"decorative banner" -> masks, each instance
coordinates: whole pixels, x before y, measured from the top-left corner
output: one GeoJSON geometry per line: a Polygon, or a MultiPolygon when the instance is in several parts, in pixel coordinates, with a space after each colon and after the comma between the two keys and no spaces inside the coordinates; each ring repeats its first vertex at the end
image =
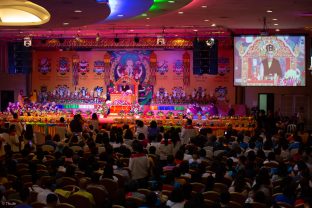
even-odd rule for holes
{"type": "Polygon", "coordinates": [[[157,64],[157,72],[161,73],[159,74],[162,75],[163,75],[168,72],[169,68],[168,63],[168,61],[164,60],[164,61],[159,63],[158,61],[157,64]]]}
{"type": "Polygon", "coordinates": [[[39,60],[39,64],[38,69],[41,74],[45,75],[50,72],[51,72],[51,60],[49,58],[45,57],[44,57],[39,60]]]}
{"type": "Polygon", "coordinates": [[[98,60],[94,61],[93,73],[94,72],[98,75],[100,75],[104,73],[105,69],[104,67],[105,65],[104,61],[100,60],[98,60]]]}
{"type": "Polygon", "coordinates": [[[183,64],[182,60],[177,60],[174,65],[173,69],[173,73],[174,71],[177,75],[181,75],[182,74],[184,70],[183,71],[184,67],[183,69],[183,64]]]}
{"type": "Polygon", "coordinates": [[[81,60],[79,63],[79,71],[81,75],[86,75],[87,72],[89,72],[89,65],[88,61],[84,60],[81,60]]]}
{"type": "Polygon", "coordinates": [[[153,51],[150,56],[150,69],[151,73],[150,78],[150,82],[153,86],[156,82],[156,71],[158,67],[157,66],[157,57],[155,53],[153,51]]]}
{"type": "Polygon", "coordinates": [[[68,58],[64,57],[60,57],[58,61],[58,64],[57,71],[60,75],[64,75],[70,71],[69,61],[68,58]]]}
{"type": "Polygon", "coordinates": [[[183,76],[184,74],[183,79],[183,83],[185,87],[190,86],[190,56],[188,52],[186,50],[185,53],[183,55],[183,71],[184,69],[183,76]]]}
{"type": "Polygon", "coordinates": [[[78,86],[79,74],[79,56],[74,55],[72,59],[73,63],[73,84],[75,87],[76,89],[77,84],[78,86]]]}
{"type": "Polygon", "coordinates": [[[105,69],[104,83],[105,85],[109,85],[110,83],[110,74],[111,62],[111,58],[110,54],[106,52],[104,56],[104,71],[105,69]]]}

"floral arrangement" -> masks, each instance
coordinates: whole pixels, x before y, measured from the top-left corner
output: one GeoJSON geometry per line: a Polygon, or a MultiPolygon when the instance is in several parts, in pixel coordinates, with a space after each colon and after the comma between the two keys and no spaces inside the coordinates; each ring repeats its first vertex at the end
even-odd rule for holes
{"type": "Polygon", "coordinates": [[[87,111],[86,112],[87,115],[91,115],[93,113],[89,110],[87,111]]]}
{"type": "Polygon", "coordinates": [[[129,102],[122,100],[116,100],[111,104],[114,105],[118,105],[116,106],[124,105],[128,106],[131,104],[129,102]]]}
{"type": "Polygon", "coordinates": [[[129,111],[127,115],[129,116],[133,116],[134,114],[134,112],[130,111],[129,111]]]}
{"type": "Polygon", "coordinates": [[[153,116],[154,114],[154,112],[153,111],[149,111],[145,114],[148,116],[153,116]]]}
{"type": "Polygon", "coordinates": [[[124,116],[126,115],[124,110],[122,110],[119,112],[119,116],[123,117],[124,116]]]}
{"type": "Polygon", "coordinates": [[[82,112],[82,111],[78,109],[75,113],[77,114],[81,114],[82,112]]]}
{"type": "Polygon", "coordinates": [[[175,114],[171,111],[168,111],[167,113],[167,117],[171,117],[175,114]]]}
{"type": "Polygon", "coordinates": [[[164,114],[162,111],[158,111],[157,114],[157,116],[161,117],[165,115],[164,114]]]}
{"type": "Polygon", "coordinates": [[[179,112],[178,111],[177,116],[181,118],[182,117],[184,116],[183,112],[179,112]]]}
{"type": "Polygon", "coordinates": [[[193,117],[193,113],[192,112],[188,112],[187,115],[187,117],[190,117],[188,118],[193,117]]]}
{"type": "Polygon", "coordinates": [[[142,108],[139,103],[137,103],[133,105],[132,104],[131,111],[132,112],[136,115],[140,115],[138,114],[142,113],[142,108]]]}

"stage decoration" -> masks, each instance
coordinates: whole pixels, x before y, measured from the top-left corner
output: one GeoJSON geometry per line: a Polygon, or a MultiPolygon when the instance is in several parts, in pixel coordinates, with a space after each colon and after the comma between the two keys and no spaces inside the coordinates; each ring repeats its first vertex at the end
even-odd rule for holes
{"type": "Polygon", "coordinates": [[[38,68],[40,73],[44,75],[45,75],[50,72],[51,72],[51,60],[49,58],[43,57],[45,58],[41,58],[40,57],[39,64],[38,68]]]}
{"type": "Polygon", "coordinates": [[[105,71],[104,77],[104,81],[105,85],[109,85],[110,83],[110,74],[111,74],[110,70],[111,66],[111,58],[110,54],[106,52],[104,55],[104,73],[105,71]]]}
{"type": "Polygon", "coordinates": [[[182,119],[184,115],[184,113],[182,112],[178,112],[177,114],[178,118],[182,119]]]}
{"type": "Polygon", "coordinates": [[[81,60],[79,63],[79,73],[80,71],[81,75],[85,75],[88,71],[89,73],[89,65],[88,61],[84,60],[81,60]]]}
{"type": "Polygon", "coordinates": [[[224,101],[228,102],[229,100],[228,101],[227,96],[228,92],[227,87],[223,86],[217,86],[219,87],[215,88],[215,94],[218,101],[224,101]]]}
{"type": "Polygon", "coordinates": [[[122,38],[118,44],[114,43],[114,38],[106,39],[101,39],[100,41],[96,41],[95,38],[89,39],[80,38],[84,40],[82,42],[78,42],[74,39],[65,39],[63,43],[61,43],[55,39],[48,40],[44,45],[40,40],[33,40],[32,47],[35,48],[55,48],[66,47],[74,49],[77,48],[103,48],[110,49],[114,48],[118,49],[123,48],[136,48],[140,49],[145,48],[145,49],[154,48],[161,48],[172,49],[176,48],[183,49],[193,49],[193,39],[179,39],[178,42],[176,38],[166,38],[166,46],[157,44],[156,38],[140,38],[140,43],[135,43],[132,38],[122,38]]]}
{"type": "Polygon", "coordinates": [[[166,115],[168,118],[172,118],[174,115],[175,114],[171,111],[168,111],[166,115]]]}
{"type": "Polygon", "coordinates": [[[169,71],[168,61],[164,60],[164,61],[159,63],[158,61],[157,64],[157,72],[161,75],[163,75],[169,71]]]}
{"type": "Polygon", "coordinates": [[[131,112],[132,112],[136,115],[141,115],[139,114],[143,113],[141,105],[138,103],[134,103],[136,104],[132,105],[131,112]]]}
{"type": "Polygon", "coordinates": [[[98,60],[94,61],[93,73],[94,72],[98,75],[102,75],[104,72],[105,71],[104,66],[105,65],[104,61],[100,60],[98,60]]]}
{"type": "Polygon", "coordinates": [[[157,54],[156,56],[155,52],[152,52],[150,55],[150,73],[151,71],[150,78],[150,84],[155,85],[156,83],[156,72],[158,68],[157,63],[157,54]]]}
{"type": "Polygon", "coordinates": [[[153,111],[149,111],[145,114],[148,116],[154,116],[154,112],[153,111]]]}
{"type": "Polygon", "coordinates": [[[73,61],[72,65],[73,71],[73,76],[72,74],[73,78],[72,80],[73,82],[74,87],[75,85],[75,89],[78,84],[79,76],[79,56],[73,56],[72,59],[72,63],[73,61]]]}
{"type": "Polygon", "coordinates": [[[151,52],[152,51],[111,51],[112,60],[111,73],[111,77],[113,77],[115,81],[116,81],[125,76],[129,77],[142,84],[148,80],[149,80],[150,72],[150,67],[149,56],[151,52]]]}
{"type": "Polygon", "coordinates": [[[164,116],[164,113],[162,111],[158,111],[157,114],[157,116],[162,117],[164,116]]]}
{"type": "Polygon", "coordinates": [[[183,74],[183,83],[185,87],[190,86],[190,55],[186,50],[185,53],[183,55],[183,71],[184,69],[183,74]]]}
{"type": "Polygon", "coordinates": [[[64,75],[70,71],[69,61],[68,58],[64,57],[60,57],[58,61],[58,64],[57,71],[60,75],[64,75]]]}
{"type": "Polygon", "coordinates": [[[178,75],[180,75],[185,71],[183,70],[184,68],[182,60],[177,60],[174,65],[173,72],[174,72],[178,75]]]}

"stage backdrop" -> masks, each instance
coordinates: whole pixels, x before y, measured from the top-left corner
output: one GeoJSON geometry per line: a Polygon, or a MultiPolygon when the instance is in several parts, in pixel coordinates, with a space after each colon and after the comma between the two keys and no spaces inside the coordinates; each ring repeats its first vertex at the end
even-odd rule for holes
{"type": "Polygon", "coordinates": [[[107,89],[107,85],[111,84],[122,76],[128,75],[140,82],[140,88],[145,90],[140,101],[143,104],[148,104],[154,92],[167,90],[166,91],[171,94],[173,90],[185,90],[186,95],[190,95],[194,89],[206,90],[206,94],[216,95],[219,100],[224,100],[234,104],[235,98],[235,89],[233,86],[233,52],[230,47],[223,47],[220,45],[218,54],[219,58],[218,69],[218,75],[192,75],[193,54],[191,50],[187,51],[183,50],[159,50],[155,51],[149,50],[123,50],[101,51],[33,51],[32,89],[39,91],[46,89],[51,92],[57,88],[62,87],[69,88],[72,92],[76,90],[87,89],[88,92],[94,92],[96,87],[103,87],[103,94],[105,94],[107,89]],[[190,56],[190,84],[184,87],[183,76],[184,70],[183,57],[186,51],[190,56]],[[153,51],[157,58],[157,62],[156,73],[150,66],[150,58],[153,51]],[[108,68],[106,63],[109,61],[110,63],[108,68]]]}

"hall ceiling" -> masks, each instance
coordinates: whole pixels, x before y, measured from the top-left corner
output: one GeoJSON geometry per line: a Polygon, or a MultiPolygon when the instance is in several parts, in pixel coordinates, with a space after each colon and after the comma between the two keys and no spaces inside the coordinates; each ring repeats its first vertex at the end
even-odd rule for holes
{"type": "Polygon", "coordinates": [[[31,35],[36,38],[53,37],[62,37],[66,38],[73,37],[78,34],[83,37],[93,37],[99,35],[104,37],[127,36],[155,36],[159,35],[184,36],[204,36],[213,34],[218,35],[229,35],[236,32],[251,33],[263,29],[263,19],[266,18],[267,27],[270,31],[278,33],[288,32],[305,33],[311,32],[312,26],[312,0],[198,0],[110,0],[109,3],[99,3],[100,0],[33,0],[31,1],[45,8],[51,14],[51,18],[49,22],[40,26],[24,27],[0,27],[0,39],[9,38],[20,38],[26,35],[31,35]]]}

